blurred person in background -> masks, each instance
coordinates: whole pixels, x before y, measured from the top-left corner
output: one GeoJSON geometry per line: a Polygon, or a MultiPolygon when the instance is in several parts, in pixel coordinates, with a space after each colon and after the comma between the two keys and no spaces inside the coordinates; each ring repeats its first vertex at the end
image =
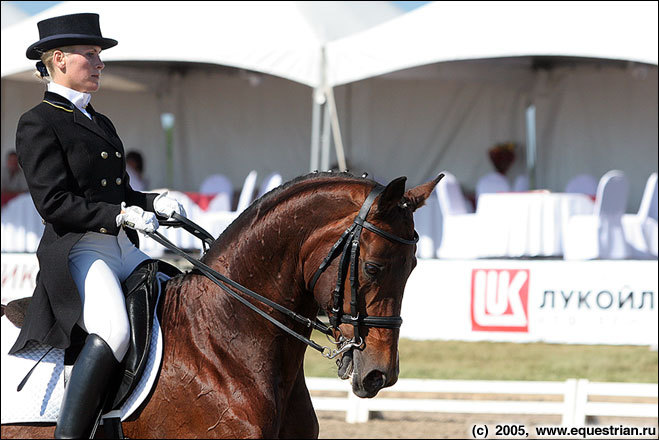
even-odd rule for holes
{"type": "Polygon", "coordinates": [[[126,170],[130,179],[130,183],[132,188],[137,191],[142,191],[149,187],[148,179],[143,175],[144,165],[144,161],[141,153],[134,151],[129,151],[126,155],[126,170]]]}
{"type": "Polygon", "coordinates": [[[28,188],[23,172],[19,165],[17,153],[12,150],[7,153],[5,166],[2,171],[1,182],[1,192],[11,192],[15,193],[22,192],[26,192],[28,188]]]}
{"type": "Polygon", "coordinates": [[[101,36],[98,14],[82,13],[49,18],[37,23],[40,40],[28,47],[26,54],[29,59],[37,60],[37,74],[48,86],[41,102],[21,116],[17,128],[16,149],[35,207],[44,220],[45,228],[37,252],[40,268],[35,289],[20,334],[9,354],[17,354],[31,341],[66,350],[72,343],[72,335],[83,334],[82,349],[76,360],[65,390],[55,432],[55,438],[88,438],[107,394],[110,383],[129,347],[130,328],[121,285],[139,265],[150,258],[138,249],[137,230],[145,234],[158,228],[157,214],[169,218],[175,212],[185,216],[182,206],[165,192],[161,194],[137,192],[132,186],[126,168],[123,145],[110,119],[99,113],[90,105],[91,93],[99,89],[102,70],[105,66],[100,57],[101,51],[115,46],[118,41],[101,36]]]}

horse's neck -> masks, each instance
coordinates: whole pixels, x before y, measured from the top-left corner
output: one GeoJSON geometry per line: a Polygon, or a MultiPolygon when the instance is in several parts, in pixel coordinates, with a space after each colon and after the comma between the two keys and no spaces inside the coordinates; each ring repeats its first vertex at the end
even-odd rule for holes
{"type": "Polygon", "coordinates": [[[299,240],[305,233],[302,217],[299,212],[286,211],[278,215],[257,213],[251,216],[240,218],[229,233],[220,237],[215,248],[211,250],[204,260],[211,267],[235,281],[272,300],[289,302],[294,301],[292,287],[301,282],[297,264],[300,257],[299,240]]]}
{"type": "MultiPolygon", "coordinates": [[[[314,203],[315,195],[299,196],[293,202],[255,208],[238,219],[217,241],[205,257],[204,262],[225,276],[297,313],[310,318],[314,317],[318,306],[306,285],[303,272],[302,244],[319,229],[320,224],[332,217],[341,218],[341,208],[326,206],[315,208],[315,215],[311,218],[308,204],[314,203]]],[[[262,355],[297,358],[296,362],[301,362],[305,347],[301,344],[289,344],[290,336],[281,339],[282,333],[262,318],[215,285],[210,280],[199,275],[187,275],[168,292],[163,311],[166,320],[174,323],[170,328],[169,337],[176,340],[181,350],[203,350],[198,346],[204,344],[235,353],[245,350],[253,353],[255,340],[269,345],[262,355]],[[229,340],[232,347],[223,346],[229,340]],[[272,351],[278,349],[279,353],[275,355],[272,351]],[[186,346],[191,343],[197,347],[186,346]]],[[[308,336],[312,330],[288,321],[279,313],[272,313],[269,308],[257,303],[258,307],[297,331],[308,336]]]]}
{"type": "MultiPolygon", "coordinates": [[[[287,303],[287,307],[299,300],[295,295],[306,289],[303,270],[304,260],[307,256],[304,244],[313,236],[311,242],[334,221],[342,220],[353,210],[358,209],[346,192],[337,190],[321,192],[310,185],[302,189],[291,188],[288,195],[286,191],[278,197],[265,203],[255,205],[248,214],[240,217],[217,241],[204,259],[205,263],[237,282],[275,301],[287,303]]],[[[332,236],[332,240],[338,239],[340,232],[335,231],[336,237],[332,236]]]]}

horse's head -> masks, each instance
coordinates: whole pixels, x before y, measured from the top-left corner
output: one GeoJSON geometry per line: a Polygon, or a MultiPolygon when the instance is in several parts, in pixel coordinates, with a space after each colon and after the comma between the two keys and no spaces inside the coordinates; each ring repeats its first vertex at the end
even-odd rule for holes
{"type": "MultiPolygon", "coordinates": [[[[404,176],[394,180],[385,187],[368,187],[359,213],[353,212],[337,228],[347,231],[352,228],[354,234],[336,243],[327,259],[334,258],[331,266],[334,270],[318,270],[312,282],[312,288],[317,301],[326,311],[334,328],[334,335],[345,347],[351,344],[353,348],[344,352],[337,363],[339,367],[338,374],[343,379],[352,378],[353,392],[360,397],[373,397],[383,388],[393,385],[397,381],[399,372],[398,343],[401,310],[404,287],[410,274],[416,265],[415,253],[417,236],[414,230],[413,212],[424,204],[443,175],[439,176],[431,181],[406,191],[404,176]]],[[[320,252],[328,251],[326,244],[320,252]]]]}

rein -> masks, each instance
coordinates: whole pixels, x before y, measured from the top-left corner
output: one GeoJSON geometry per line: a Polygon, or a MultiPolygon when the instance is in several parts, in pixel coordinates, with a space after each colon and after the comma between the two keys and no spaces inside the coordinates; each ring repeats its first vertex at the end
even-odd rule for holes
{"type": "MultiPolygon", "coordinates": [[[[327,335],[331,335],[331,330],[319,321],[313,321],[298,314],[243,286],[219,273],[202,262],[190,256],[175,245],[159,232],[145,233],[145,234],[174,253],[184,258],[200,272],[237,300],[269,321],[287,333],[322,353],[325,357],[329,357],[332,353],[325,354],[330,348],[321,346],[312,340],[295,332],[251,303],[228,287],[224,283],[228,284],[246,295],[271,307],[289,317],[309,327],[313,327],[327,335]]],[[[209,237],[212,241],[212,236],[200,227],[186,218],[174,212],[173,217],[175,221],[158,222],[166,226],[181,227],[206,243],[209,237]]]]}
{"type": "MultiPolygon", "coordinates": [[[[319,278],[333,260],[341,254],[336,286],[333,293],[333,303],[330,319],[331,329],[317,319],[314,321],[292,311],[222,275],[199,260],[192,257],[180,249],[160,233],[156,231],[145,234],[174,253],[184,258],[200,272],[237,300],[285,332],[318,351],[325,357],[331,359],[353,348],[360,347],[365,343],[359,335],[359,325],[391,329],[400,328],[403,319],[399,316],[386,317],[368,316],[360,316],[358,310],[358,294],[357,264],[361,232],[365,228],[389,240],[408,245],[415,244],[419,238],[415,230],[413,240],[401,238],[381,229],[366,221],[366,217],[375,199],[385,188],[377,184],[369,194],[352,224],[341,236],[331,249],[312,278],[310,288],[312,292],[319,278]],[[248,296],[274,309],[309,328],[313,328],[325,334],[331,342],[337,345],[336,350],[325,347],[306,337],[297,333],[238,294],[227,286],[230,286],[248,296]],[[351,301],[351,315],[343,313],[344,283],[349,262],[350,269],[351,301]],[[353,338],[349,340],[344,337],[339,327],[341,323],[352,324],[354,328],[353,338]],[[336,330],[340,335],[338,342],[330,339],[336,330]]],[[[214,240],[211,234],[190,220],[174,212],[171,220],[158,222],[164,226],[181,227],[202,241],[205,246],[210,246],[214,240]]]]}

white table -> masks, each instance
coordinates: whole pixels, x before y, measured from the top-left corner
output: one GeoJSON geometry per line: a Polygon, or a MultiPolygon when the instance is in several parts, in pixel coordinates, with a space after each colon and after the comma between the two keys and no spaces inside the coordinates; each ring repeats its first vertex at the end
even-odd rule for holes
{"type": "Polygon", "coordinates": [[[582,194],[554,193],[546,191],[533,191],[514,193],[485,193],[479,198],[476,212],[482,229],[478,235],[481,244],[478,257],[559,257],[563,255],[563,239],[568,220],[573,215],[593,213],[594,202],[589,196],[582,194]]]}

